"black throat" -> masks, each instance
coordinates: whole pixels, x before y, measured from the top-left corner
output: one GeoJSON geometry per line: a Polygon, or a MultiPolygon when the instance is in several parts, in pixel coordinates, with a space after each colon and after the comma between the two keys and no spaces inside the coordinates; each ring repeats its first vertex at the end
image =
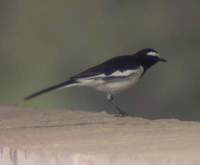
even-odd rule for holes
{"type": "Polygon", "coordinates": [[[143,66],[145,72],[146,71],[149,69],[149,68],[157,63],[157,61],[153,60],[150,61],[150,60],[146,61],[141,61],[141,65],[143,66]]]}

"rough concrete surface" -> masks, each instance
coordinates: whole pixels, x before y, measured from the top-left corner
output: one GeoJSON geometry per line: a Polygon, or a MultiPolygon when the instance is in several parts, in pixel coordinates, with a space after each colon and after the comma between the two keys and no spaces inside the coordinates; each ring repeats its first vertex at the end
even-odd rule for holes
{"type": "Polygon", "coordinates": [[[61,109],[35,109],[7,107],[0,107],[0,165],[112,165],[162,165],[183,165],[196,165],[200,164],[200,122],[182,121],[174,119],[169,119],[151,120],[134,117],[115,117],[104,112],[98,113],[79,111],[73,111],[61,109]]]}

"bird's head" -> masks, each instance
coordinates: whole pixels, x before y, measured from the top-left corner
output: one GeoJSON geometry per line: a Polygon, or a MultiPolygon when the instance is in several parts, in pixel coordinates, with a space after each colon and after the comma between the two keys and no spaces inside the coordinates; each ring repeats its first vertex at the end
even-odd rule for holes
{"type": "Polygon", "coordinates": [[[140,61],[141,64],[146,68],[148,68],[152,66],[158,62],[167,62],[167,60],[164,60],[166,59],[160,57],[159,53],[155,50],[150,48],[145,48],[147,49],[144,49],[140,51],[135,54],[138,61],[140,61]]]}

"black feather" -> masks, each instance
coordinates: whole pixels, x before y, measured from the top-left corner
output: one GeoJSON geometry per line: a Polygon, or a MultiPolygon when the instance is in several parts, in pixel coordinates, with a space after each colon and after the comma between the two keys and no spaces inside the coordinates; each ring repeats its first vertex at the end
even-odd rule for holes
{"type": "Polygon", "coordinates": [[[63,82],[59,84],[54,85],[50,87],[44,89],[34,93],[24,98],[24,101],[27,101],[36,97],[45,93],[58,89],[62,87],[63,87],[76,83],[75,81],[70,79],[70,80],[63,82]]]}
{"type": "Polygon", "coordinates": [[[134,61],[134,56],[128,55],[125,55],[121,56],[115,57],[102,63],[101,64],[94,67],[88,69],[72,77],[72,79],[76,79],[88,77],[97,75],[101,74],[110,75],[114,72],[117,71],[122,71],[122,72],[126,70],[133,69],[137,69],[141,66],[140,63],[138,63],[136,59],[134,61]]]}

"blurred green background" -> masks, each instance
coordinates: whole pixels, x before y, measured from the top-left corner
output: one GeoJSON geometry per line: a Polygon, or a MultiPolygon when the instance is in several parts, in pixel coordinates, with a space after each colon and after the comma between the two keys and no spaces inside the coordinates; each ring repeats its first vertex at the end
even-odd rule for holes
{"type": "Polygon", "coordinates": [[[1,58],[0,63],[0,105],[16,105],[29,107],[77,109],[92,111],[100,111],[107,110],[110,112],[115,111],[107,104],[104,92],[103,94],[92,89],[80,88],[72,88],[47,94],[29,102],[23,104],[23,97],[31,93],[54,84],[64,81],[74,74],[114,56],[136,52],[140,49],[147,47],[153,48],[160,52],[161,56],[168,60],[168,64],[158,64],[151,69],[136,86],[116,97],[116,100],[121,107],[128,112],[137,116],[149,118],[178,118],[184,120],[200,120],[200,90],[199,86],[200,82],[200,67],[199,63],[200,55],[200,1],[196,0],[181,0],[167,1],[153,0],[151,1],[145,0],[52,0],[0,0],[0,54],[1,58]]]}

